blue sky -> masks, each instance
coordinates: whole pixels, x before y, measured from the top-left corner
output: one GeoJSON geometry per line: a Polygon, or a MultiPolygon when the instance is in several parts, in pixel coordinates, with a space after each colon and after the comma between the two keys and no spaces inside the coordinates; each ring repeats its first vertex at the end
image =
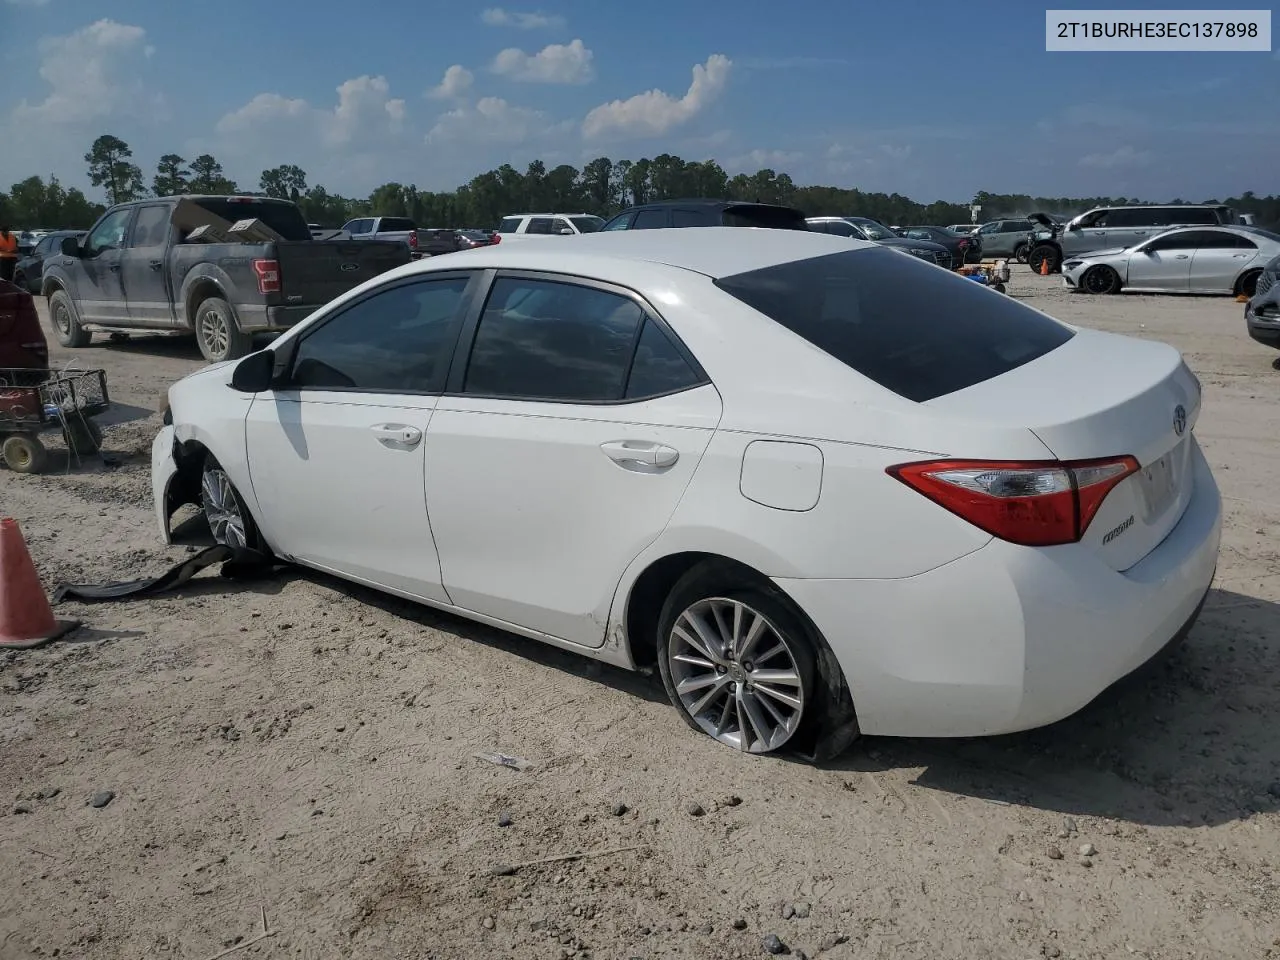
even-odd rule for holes
{"type": "Polygon", "coordinates": [[[361,4],[328,0],[182,0],[0,0],[0,59],[5,77],[0,112],[0,185],[51,172],[70,185],[87,186],[82,157],[95,135],[110,131],[130,143],[149,180],[160,154],[212,152],[242,185],[255,186],[262,168],[295,162],[329,190],[359,196],[389,179],[445,190],[503,162],[582,165],[592,157],[632,158],[670,152],[691,160],[715,158],[732,173],[767,167],[789,172],[796,181],[901,193],[918,200],[967,200],[978,190],[1060,196],[1114,195],[1195,199],[1280,190],[1280,136],[1271,117],[1280,89],[1280,61],[1274,53],[1045,53],[1044,6],[1004,0],[972,4],[902,0],[884,4],[846,0],[649,0],[635,5],[601,0],[549,0],[496,7],[449,0],[368,0],[361,4]]]}

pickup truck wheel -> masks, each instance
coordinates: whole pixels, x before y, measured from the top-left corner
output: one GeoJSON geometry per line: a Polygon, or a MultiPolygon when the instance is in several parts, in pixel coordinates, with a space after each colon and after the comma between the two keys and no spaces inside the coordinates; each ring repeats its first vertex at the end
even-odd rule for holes
{"type": "Polygon", "coordinates": [[[196,309],[195,330],[199,349],[207,361],[213,363],[240,358],[251,352],[253,343],[251,336],[240,331],[231,306],[222,298],[209,298],[200,303],[196,309]]]}
{"type": "Polygon", "coordinates": [[[72,348],[86,347],[90,342],[91,334],[80,326],[73,302],[64,290],[56,290],[49,299],[50,319],[56,339],[61,346],[72,348]]]}

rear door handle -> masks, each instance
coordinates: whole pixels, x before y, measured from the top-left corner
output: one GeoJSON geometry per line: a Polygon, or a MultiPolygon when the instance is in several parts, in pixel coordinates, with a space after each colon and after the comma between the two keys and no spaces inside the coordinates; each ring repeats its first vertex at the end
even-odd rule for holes
{"type": "Polygon", "coordinates": [[[154,271],[160,271],[163,266],[163,262],[159,260],[151,260],[149,264],[150,269],[154,271]]]}
{"type": "Polygon", "coordinates": [[[422,439],[422,430],[409,425],[393,423],[385,423],[372,426],[371,431],[380,442],[387,443],[392,443],[410,446],[416,445],[422,439]]]}
{"type": "Polygon", "coordinates": [[[608,457],[620,465],[644,465],[659,468],[669,467],[676,463],[679,457],[679,451],[672,447],[654,442],[627,440],[605,442],[600,447],[608,457]]]}

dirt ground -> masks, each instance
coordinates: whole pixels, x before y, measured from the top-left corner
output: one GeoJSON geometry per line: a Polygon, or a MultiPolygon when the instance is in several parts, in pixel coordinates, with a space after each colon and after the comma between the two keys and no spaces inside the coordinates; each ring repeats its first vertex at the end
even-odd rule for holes
{"type": "MultiPolygon", "coordinates": [[[[740,756],[689,730],[666,703],[657,679],[625,673],[303,571],[251,586],[207,578],[165,599],[57,608],[87,625],[67,640],[35,652],[0,654],[0,959],[77,958],[239,958],[719,958],[764,956],[767,934],[811,958],[1280,958],[1280,466],[1280,371],[1244,331],[1241,306],[1227,299],[1074,296],[1020,269],[1011,291],[1065,320],[1176,344],[1203,381],[1207,400],[1198,430],[1226,498],[1226,527],[1216,587],[1187,645],[1152,677],[1045,731],[985,741],[864,741],[826,768],[740,756]],[[580,851],[603,853],[492,876],[493,867],[580,851]],[[474,757],[492,750],[531,761],[519,772],[474,757]],[[105,807],[88,803],[103,790],[115,795],[105,807]]],[[[148,455],[162,389],[201,362],[185,342],[142,339],[55,355],[107,369],[120,423],[107,429],[108,460],[34,478],[0,471],[0,510],[19,518],[46,587],[158,574],[184,553],[158,544],[151,507],[148,455]]]]}

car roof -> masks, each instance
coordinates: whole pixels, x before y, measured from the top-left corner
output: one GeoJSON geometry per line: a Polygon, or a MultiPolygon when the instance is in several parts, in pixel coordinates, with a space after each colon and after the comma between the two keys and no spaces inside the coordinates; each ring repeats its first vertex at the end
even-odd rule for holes
{"type": "Polygon", "coordinates": [[[559,216],[564,217],[587,216],[597,217],[597,215],[584,212],[536,212],[534,213],[519,213],[506,215],[501,219],[510,219],[520,217],[552,217],[559,216]]]}
{"type": "Polygon", "coordinates": [[[634,205],[627,210],[649,209],[673,207],[689,207],[726,208],[737,207],[765,208],[790,211],[797,209],[786,205],[753,201],[733,200],[709,198],[689,198],[657,201],[634,205]]]}
{"type": "Polygon", "coordinates": [[[564,238],[552,245],[498,244],[449,255],[447,263],[436,258],[418,261],[401,269],[406,274],[445,269],[455,264],[462,268],[507,268],[568,272],[590,277],[593,268],[613,271],[626,261],[645,261],[690,271],[716,279],[771,266],[851,250],[850,245],[878,250],[878,244],[821,233],[786,229],[739,227],[703,227],[601,232],[564,238]]]}

